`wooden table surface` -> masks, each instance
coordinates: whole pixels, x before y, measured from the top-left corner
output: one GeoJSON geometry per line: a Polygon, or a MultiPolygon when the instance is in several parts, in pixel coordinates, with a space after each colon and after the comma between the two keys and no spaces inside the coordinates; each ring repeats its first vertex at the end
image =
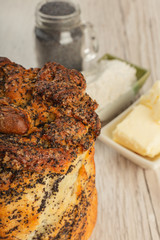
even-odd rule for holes
{"type": "MultiPolygon", "coordinates": [[[[95,163],[96,161],[96,182],[99,202],[98,207],[98,217],[96,226],[90,240],[160,240],[160,169],[154,170],[144,170],[134,164],[111,148],[105,145],[98,140],[96,144],[95,163]]],[[[99,41],[100,50],[99,51],[99,57],[107,52],[149,69],[152,72],[141,92],[142,93],[152,86],[154,81],[160,78],[160,0],[81,0],[80,3],[82,11],[83,20],[92,22],[95,27],[99,41]]],[[[5,56],[16,62],[20,63],[26,67],[37,67],[34,40],[34,30],[35,20],[34,16],[35,8],[38,0],[0,0],[0,55],[5,56]]]]}

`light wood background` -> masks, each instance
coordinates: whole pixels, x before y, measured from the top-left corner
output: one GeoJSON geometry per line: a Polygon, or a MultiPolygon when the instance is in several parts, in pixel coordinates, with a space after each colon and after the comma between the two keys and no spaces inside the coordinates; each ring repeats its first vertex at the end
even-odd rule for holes
{"type": "MultiPolygon", "coordinates": [[[[95,157],[96,167],[96,181],[99,201],[98,208],[98,217],[96,226],[90,240],[160,240],[160,170],[144,170],[135,165],[112,149],[97,140],[95,157]]],[[[99,51],[99,57],[107,52],[128,60],[138,65],[142,66],[151,70],[151,75],[147,81],[141,92],[142,93],[148,89],[156,79],[160,79],[160,0],[81,0],[80,3],[82,11],[83,20],[92,22],[95,27],[99,41],[100,50],[99,51]]],[[[5,56],[16,62],[20,63],[26,67],[36,67],[36,59],[34,41],[34,27],[35,23],[34,12],[38,0],[0,0],[0,55],[5,56]]]]}

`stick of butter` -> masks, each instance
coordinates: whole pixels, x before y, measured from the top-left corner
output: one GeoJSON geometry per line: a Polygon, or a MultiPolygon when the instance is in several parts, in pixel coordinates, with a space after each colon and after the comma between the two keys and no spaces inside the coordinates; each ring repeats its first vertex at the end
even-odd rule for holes
{"type": "Polygon", "coordinates": [[[153,157],[160,153],[160,125],[154,120],[153,115],[151,109],[145,106],[146,105],[138,104],[133,110],[121,123],[119,123],[113,133],[113,140],[117,142],[127,148],[135,152],[144,156],[148,156],[152,158],[153,157]]]}
{"type": "Polygon", "coordinates": [[[156,81],[148,93],[148,94],[143,95],[140,100],[140,103],[148,107],[152,110],[153,117],[159,124],[160,122],[160,81],[156,81]]]}
{"type": "Polygon", "coordinates": [[[118,124],[113,132],[113,140],[124,146],[129,149],[141,155],[146,156],[153,158],[160,153],[160,81],[157,81],[152,87],[149,92],[141,97],[139,105],[135,106],[131,113],[121,122],[118,124]]]}

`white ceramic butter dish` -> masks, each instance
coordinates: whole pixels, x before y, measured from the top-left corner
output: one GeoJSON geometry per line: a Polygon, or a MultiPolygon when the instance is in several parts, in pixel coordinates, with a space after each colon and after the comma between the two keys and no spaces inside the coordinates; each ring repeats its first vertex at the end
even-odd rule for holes
{"type": "Polygon", "coordinates": [[[112,135],[112,134],[114,130],[118,123],[120,123],[132,110],[135,105],[139,103],[139,100],[137,101],[127,109],[113,120],[102,128],[101,133],[99,137],[100,140],[107,145],[109,145],[112,147],[129,160],[133,162],[141,167],[146,169],[149,168],[155,169],[156,168],[160,167],[160,154],[154,158],[153,159],[146,157],[144,157],[122,146],[114,141],[113,142],[112,135]]]}

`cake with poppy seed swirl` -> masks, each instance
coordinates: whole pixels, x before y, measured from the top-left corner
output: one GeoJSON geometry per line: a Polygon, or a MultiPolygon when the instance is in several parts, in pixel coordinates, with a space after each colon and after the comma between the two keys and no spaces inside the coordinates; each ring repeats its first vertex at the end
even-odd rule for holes
{"type": "Polygon", "coordinates": [[[100,121],[95,111],[97,104],[85,93],[86,83],[82,74],[75,70],[68,69],[61,65],[54,62],[45,64],[41,69],[37,68],[26,69],[20,65],[13,62],[6,58],[0,58],[0,239],[19,240],[86,240],[90,237],[96,221],[97,211],[97,195],[95,184],[94,145],[96,139],[100,132],[100,121]]]}

